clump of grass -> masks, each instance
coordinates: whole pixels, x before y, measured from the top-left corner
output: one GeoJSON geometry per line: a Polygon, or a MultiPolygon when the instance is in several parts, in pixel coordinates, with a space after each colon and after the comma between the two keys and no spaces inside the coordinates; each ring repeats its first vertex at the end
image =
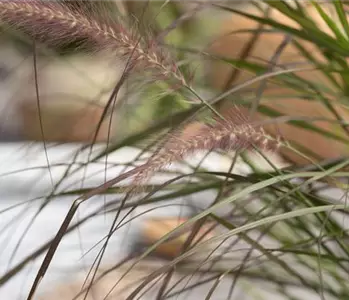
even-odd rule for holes
{"type": "MultiPolygon", "coordinates": [[[[92,15],[86,15],[86,12],[77,8],[73,10],[60,2],[34,1],[0,1],[0,20],[5,23],[21,30],[33,38],[50,46],[62,44],[77,39],[83,39],[87,45],[99,51],[106,49],[117,56],[128,57],[131,67],[137,70],[148,69],[157,70],[161,77],[174,79],[184,86],[189,87],[185,78],[163,49],[155,42],[155,38],[141,36],[128,28],[121,22],[92,15]]],[[[173,162],[180,160],[197,151],[208,150],[245,150],[255,146],[262,149],[275,149],[277,142],[265,133],[262,128],[254,128],[240,113],[237,107],[224,119],[215,118],[215,123],[210,125],[205,123],[200,123],[201,129],[193,136],[187,136],[180,131],[168,137],[160,149],[144,164],[122,175],[103,187],[105,190],[117,182],[130,176],[134,176],[133,187],[137,187],[146,181],[156,172],[173,162]]]]}

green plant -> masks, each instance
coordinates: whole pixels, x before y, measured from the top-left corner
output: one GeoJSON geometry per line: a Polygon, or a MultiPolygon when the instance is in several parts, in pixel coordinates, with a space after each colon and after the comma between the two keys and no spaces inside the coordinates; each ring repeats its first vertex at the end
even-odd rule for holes
{"type": "MultiPolygon", "coordinates": [[[[299,67],[270,71],[265,66],[243,59],[234,61],[210,56],[204,50],[175,44],[171,47],[178,55],[178,59],[188,57],[220,59],[226,63],[256,73],[254,79],[224,91],[211,99],[206,99],[197,91],[204,86],[202,75],[189,80],[185,68],[175,63],[166,44],[157,40],[151,35],[145,36],[135,27],[130,29],[127,23],[86,14],[78,9],[74,10],[63,4],[26,1],[1,1],[0,6],[0,19],[50,46],[62,43],[80,37],[88,47],[99,50],[106,48],[127,59],[126,68],[107,105],[105,116],[121,86],[136,75],[143,74],[147,89],[159,80],[163,85],[153,87],[160,95],[162,88],[181,104],[177,111],[158,118],[146,128],[112,144],[108,144],[97,155],[90,152],[88,165],[105,158],[107,171],[108,155],[126,146],[140,147],[141,151],[151,150],[152,154],[144,164],[126,171],[99,186],[88,190],[78,189],[59,190],[62,184],[84,166],[68,165],[65,174],[42,203],[38,212],[62,195],[78,195],[55,237],[45,243],[0,277],[0,286],[9,281],[32,260],[45,253],[45,258],[39,270],[28,299],[32,299],[65,235],[75,231],[85,222],[102,212],[112,214],[113,220],[95,263],[91,268],[90,277],[94,280],[110,238],[125,223],[121,213],[125,211],[130,214],[138,207],[153,203],[157,205],[175,197],[193,195],[206,190],[215,190],[215,195],[208,206],[144,251],[128,271],[140,261],[150,255],[157,246],[178,232],[186,225],[194,225],[190,240],[197,234],[198,228],[208,221],[214,222],[219,228],[219,233],[209,240],[193,245],[185,244],[181,255],[168,262],[165,266],[152,272],[130,294],[127,299],[136,299],[153,281],[161,280],[157,300],[180,294],[170,284],[174,269],[184,272],[183,279],[190,281],[190,275],[202,273],[210,277],[186,285],[187,290],[206,281],[212,285],[205,299],[211,299],[222,278],[228,278],[230,285],[226,298],[230,299],[238,281],[257,289],[256,282],[260,281],[275,294],[281,294],[287,299],[305,299],[293,292],[297,288],[324,299],[347,299],[349,294],[347,280],[349,255],[347,229],[342,220],[348,217],[345,190],[342,199],[334,199],[320,192],[324,184],[328,187],[345,187],[342,179],[347,177],[348,158],[338,158],[332,161],[316,161],[307,151],[267,135],[260,124],[253,124],[236,109],[225,115],[219,111],[217,104],[223,101],[246,104],[247,97],[236,92],[252,83],[268,79],[303,95],[306,99],[322,102],[346,131],[346,124],[336,112],[329,100],[332,88],[302,79],[295,73],[305,68],[299,67]],[[199,165],[191,166],[192,174],[182,173],[167,182],[150,187],[144,184],[154,173],[162,171],[168,164],[180,160],[198,150],[219,151],[229,157],[230,166],[226,172],[208,170],[199,165]],[[276,148],[279,144],[294,151],[308,159],[310,165],[281,168],[274,165],[263,151],[276,148]],[[71,224],[80,205],[95,196],[105,194],[121,195],[122,199],[106,203],[79,222],[71,224]],[[270,164],[272,171],[261,171],[245,150],[253,148],[270,164]],[[245,175],[234,174],[234,168],[238,155],[248,164],[252,172],[245,175]],[[247,246],[237,265],[232,265],[231,255],[238,240],[247,246]],[[182,263],[199,253],[205,258],[191,263],[182,263]],[[161,140],[155,145],[144,145],[144,141],[150,139],[161,140]],[[215,244],[216,249],[207,250],[204,245],[215,244]],[[191,125],[199,124],[201,128],[190,131],[191,125]],[[133,176],[126,186],[119,184],[133,176]],[[186,182],[182,180],[190,176],[193,180],[186,182]],[[225,214],[216,212],[223,207],[225,214]],[[237,152],[231,157],[230,149],[237,152]],[[160,190],[168,193],[159,195],[160,190]]],[[[243,15],[299,39],[308,41],[326,57],[327,61],[321,64],[311,57],[311,53],[303,52],[308,64],[322,72],[335,86],[335,95],[343,95],[343,105],[346,105],[349,38],[346,4],[343,0],[333,2],[339,22],[335,24],[316,2],[311,2],[332,31],[333,37],[316,27],[300,1],[295,1],[295,7],[283,2],[263,1],[266,5],[293,19],[302,29],[295,29],[264,16],[258,17],[228,5],[205,4],[205,9],[214,12],[228,12],[243,15]]],[[[336,133],[322,130],[312,124],[312,120],[276,119],[276,113],[260,106],[260,110],[272,117],[270,121],[291,122],[307,130],[316,131],[330,140],[337,139],[348,145],[347,136],[339,137],[336,133]]],[[[155,12],[159,13],[172,4],[165,1],[155,12]]],[[[174,14],[171,30],[177,30],[176,21],[178,17],[174,14]]],[[[81,291],[86,294],[91,291],[91,284],[81,291]]],[[[259,108],[258,97],[251,106],[259,108]]],[[[188,62],[185,66],[189,69],[193,66],[188,62]]],[[[141,82],[139,78],[132,85],[141,82]]]]}

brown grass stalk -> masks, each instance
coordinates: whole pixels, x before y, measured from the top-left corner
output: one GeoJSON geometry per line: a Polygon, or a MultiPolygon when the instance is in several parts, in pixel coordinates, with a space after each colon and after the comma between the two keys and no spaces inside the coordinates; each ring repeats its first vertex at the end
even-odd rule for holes
{"type": "Polygon", "coordinates": [[[174,78],[182,84],[186,82],[176,65],[155,41],[155,39],[150,39],[140,38],[139,34],[133,32],[127,28],[121,23],[106,17],[102,18],[88,15],[81,10],[77,9],[73,11],[63,4],[51,1],[27,0],[0,1],[0,21],[19,29],[34,38],[51,46],[63,44],[78,39],[86,40],[88,44],[98,50],[102,50],[106,49],[114,52],[120,56],[124,56],[133,55],[133,62],[143,69],[149,68],[156,69],[162,77],[169,78],[174,78]]]}

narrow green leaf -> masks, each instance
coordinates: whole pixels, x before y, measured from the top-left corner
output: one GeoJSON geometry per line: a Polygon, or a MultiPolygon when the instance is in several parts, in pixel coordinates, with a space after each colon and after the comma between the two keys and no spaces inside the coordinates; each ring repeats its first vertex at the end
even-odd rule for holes
{"type": "Polygon", "coordinates": [[[317,25],[308,17],[299,13],[296,9],[293,8],[284,1],[272,1],[266,0],[268,1],[264,1],[270,6],[276,9],[293,20],[297,22],[301,27],[303,29],[315,32],[319,32],[317,25]]]}
{"type": "MultiPolygon", "coordinates": [[[[345,138],[330,131],[322,129],[317,126],[304,121],[290,121],[289,123],[299,128],[300,128],[318,133],[331,139],[342,142],[342,143],[347,144],[349,143],[349,140],[345,138]]],[[[259,111],[269,116],[276,117],[285,116],[284,114],[280,113],[273,109],[260,104],[259,111]]]]}
{"type": "Polygon", "coordinates": [[[341,55],[345,57],[349,56],[349,49],[339,44],[337,40],[334,39],[320,31],[316,32],[316,34],[313,32],[309,33],[302,29],[303,30],[296,29],[273,20],[261,17],[251,14],[229,7],[223,6],[225,5],[211,4],[215,7],[235,13],[256,21],[263,24],[271,26],[285,32],[286,33],[291,34],[302,39],[309,41],[315,44],[319,47],[324,47],[330,51],[334,51],[341,55]]]}
{"type": "Polygon", "coordinates": [[[344,9],[343,4],[341,0],[333,0],[332,2],[334,5],[338,16],[344,29],[346,33],[348,38],[349,38],[349,24],[348,22],[346,13],[344,9]]]}
{"type": "Polygon", "coordinates": [[[337,38],[339,40],[343,42],[348,42],[344,35],[343,35],[341,31],[333,20],[333,19],[329,17],[319,4],[315,1],[310,1],[319,13],[322,18],[335,35],[337,38]]]}
{"type": "MultiPolygon", "coordinates": [[[[173,235],[179,233],[184,227],[194,223],[199,220],[208,215],[215,212],[219,208],[243,198],[254,192],[270,186],[277,183],[294,178],[303,178],[316,177],[319,179],[327,176],[324,172],[302,172],[304,173],[290,174],[284,174],[253,184],[231,196],[214,205],[183,223],[160,239],[155,244],[150,247],[141,255],[140,259],[144,258],[160,245],[173,235]]],[[[324,211],[340,209],[345,209],[347,205],[324,205],[326,206],[312,207],[293,212],[267,218],[239,227],[237,233],[263,225],[268,224],[270,220],[278,221],[290,218],[324,211]]],[[[349,161],[345,161],[345,165],[349,163],[349,161]]],[[[229,177],[229,174],[225,175],[229,177]]]]}

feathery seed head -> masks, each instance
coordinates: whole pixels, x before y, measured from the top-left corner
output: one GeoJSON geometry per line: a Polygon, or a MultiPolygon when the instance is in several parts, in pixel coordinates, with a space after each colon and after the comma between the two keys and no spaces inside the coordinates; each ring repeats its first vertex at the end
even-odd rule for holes
{"type": "Polygon", "coordinates": [[[0,21],[4,22],[22,30],[29,35],[52,46],[64,44],[73,40],[80,39],[85,40],[88,45],[93,47],[98,50],[102,50],[106,49],[111,50],[118,55],[133,55],[133,61],[137,61],[140,69],[150,68],[159,72],[163,77],[170,78],[174,78],[182,84],[186,84],[186,81],[178,69],[171,60],[154,41],[149,44],[137,34],[133,33],[120,23],[106,17],[104,19],[93,16],[86,16],[84,12],[77,10],[73,11],[63,4],[58,2],[37,0],[4,0],[0,2],[0,21]]]}
{"type": "Polygon", "coordinates": [[[138,186],[148,180],[154,173],[172,163],[180,160],[197,151],[210,150],[223,150],[227,151],[250,150],[255,147],[264,151],[276,151],[281,144],[279,140],[272,137],[266,134],[262,127],[253,127],[241,113],[238,107],[236,107],[227,113],[225,120],[217,119],[215,124],[209,125],[202,122],[199,129],[197,123],[190,124],[186,127],[194,126],[194,133],[189,129],[171,136],[158,152],[155,153],[142,167],[142,171],[137,174],[134,179],[134,186],[138,186]]]}

